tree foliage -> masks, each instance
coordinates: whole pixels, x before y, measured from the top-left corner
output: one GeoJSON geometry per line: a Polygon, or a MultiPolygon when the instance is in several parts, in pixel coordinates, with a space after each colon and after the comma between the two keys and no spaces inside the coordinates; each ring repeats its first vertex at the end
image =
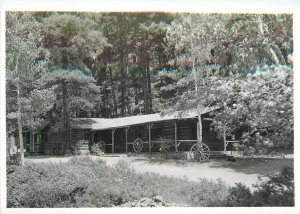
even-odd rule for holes
{"type": "MultiPolygon", "coordinates": [[[[26,97],[34,88],[35,79],[39,77],[44,72],[46,57],[40,57],[43,48],[40,42],[41,35],[39,23],[35,20],[31,13],[7,13],[6,21],[7,25],[6,35],[7,39],[6,46],[6,64],[7,96],[7,118],[8,132],[13,131],[17,126],[19,137],[21,158],[19,159],[22,165],[24,161],[24,153],[22,133],[24,124],[26,124],[32,127],[36,125],[36,120],[40,120],[36,115],[43,112],[36,113],[35,109],[27,107],[34,102],[30,98],[26,97]]],[[[48,105],[46,101],[44,105],[48,105]]]]}
{"type": "Polygon", "coordinates": [[[245,144],[255,146],[259,151],[278,150],[285,148],[292,148],[293,140],[293,87],[292,44],[292,22],[287,15],[223,15],[195,15],[196,19],[188,13],[172,24],[172,27],[166,35],[170,45],[175,47],[175,52],[178,56],[174,60],[178,65],[176,69],[189,71],[186,77],[181,79],[177,82],[178,90],[178,97],[176,102],[171,105],[172,110],[190,111],[200,106],[204,108],[214,106],[220,109],[213,112],[214,118],[213,125],[220,135],[225,134],[232,137],[238,130],[245,132],[242,137],[245,144]],[[288,23],[284,27],[280,22],[284,20],[288,23]]]}
{"type": "Polygon", "coordinates": [[[99,55],[100,55],[107,44],[106,38],[103,36],[101,31],[96,28],[96,23],[87,17],[81,17],[75,14],[55,13],[42,19],[43,29],[42,27],[43,39],[43,43],[48,52],[50,60],[48,65],[51,70],[63,68],[64,69],[79,69],[85,71],[86,73],[90,73],[89,62],[94,60],[99,55]]]}
{"type": "Polygon", "coordinates": [[[243,139],[245,143],[254,145],[261,150],[270,150],[291,147],[293,140],[293,28],[293,17],[288,14],[177,14],[155,13],[87,13],[65,12],[8,12],[6,19],[7,24],[6,41],[6,58],[8,119],[13,118],[14,112],[18,112],[15,80],[17,80],[21,89],[19,104],[22,108],[23,118],[32,118],[36,121],[52,118],[62,122],[64,117],[118,117],[145,113],[199,110],[209,107],[219,109],[214,112],[214,128],[221,136],[224,132],[229,136],[233,135],[239,130],[244,131],[243,139]],[[45,104],[30,109],[26,107],[34,106],[40,102],[45,104]],[[24,94],[30,95],[27,101],[24,94]]]}
{"type": "Polygon", "coordinates": [[[55,97],[54,108],[50,116],[52,121],[53,121],[57,124],[56,128],[58,132],[65,131],[65,139],[66,143],[65,152],[69,154],[70,140],[70,118],[80,117],[80,113],[87,117],[90,117],[86,113],[91,111],[97,103],[101,101],[99,86],[95,86],[95,80],[91,77],[83,74],[83,72],[79,70],[67,70],[62,69],[56,70],[46,74],[41,78],[39,80],[40,86],[43,88],[53,88],[53,92],[55,93],[55,97]]]}
{"type": "Polygon", "coordinates": [[[39,81],[40,88],[53,88],[55,96],[55,106],[57,115],[55,119],[63,117],[62,112],[63,105],[62,101],[63,95],[63,90],[62,85],[67,84],[66,90],[67,95],[68,111],[71,117],[80,117],[80,112],[87,114],[86,117],[89,117],[88,113],[93,110],[95,105],[99,102],[101,102],[100,89],[95,83],[96,81],[91,76],[85,75],[83,71],[77,70],[69,70],[59,69],[48,73],[43,76],[39,81]]]}
{"type": "Polygon", "coordinates": [[[236,186],[230,188],[228,193],[226,205],[232,207],[245,207],[243,206],[252,207],[256,207],[277,206],[275,207],[284,206],[294,206],[295,202],[294,195],[294,172],[293,168],[289,167],[284,167],[278,174],[259,179],[257,183],[253,185],[255,189],[251,193],[250,189],[241,183],[237,183],[236,186]]]}

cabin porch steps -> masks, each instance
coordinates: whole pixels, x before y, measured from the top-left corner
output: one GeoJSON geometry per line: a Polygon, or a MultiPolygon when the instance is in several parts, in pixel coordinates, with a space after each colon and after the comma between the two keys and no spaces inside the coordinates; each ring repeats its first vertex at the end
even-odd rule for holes
{"type": "Polygon", "coordinates": [[[89,141],[85,140],[81,140],[83,141],[80,141],[80,144],[78,148],[80,155],[85,155],[90,153],[89,148],[89,141]]]}

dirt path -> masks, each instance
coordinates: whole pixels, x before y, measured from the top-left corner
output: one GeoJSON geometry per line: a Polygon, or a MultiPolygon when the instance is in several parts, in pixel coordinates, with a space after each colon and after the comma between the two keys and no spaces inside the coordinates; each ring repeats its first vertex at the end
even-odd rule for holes
{"type": "MultiPolygon", "coordinates": [[[[200,178],[206,178],[216,180],[220,178],[230,185],[233,185],[238,182],[242,182],[252,189],[252,184],[256,184],[258,176],[272,175],[279,172],[281,168],[287,165],[293,165],[293,159],[258,158],[252,159],[239,159],[235,162],[230,162],[223,159],[213,159],[208,162],[203,163],[195,162],[188,162],[181,160],[167,160],[163,159],[157,160],[141,157],[128,157],[125,155],[111,155],[101,157],[107,164],[112,166],[121,160],[128,162],[137,172],[153,172],[161,174],[161,175],[178,177],[187,179],[192,181],[196,181],[200,178]]],[[[25,159],[36,162],[51,161],[51,162],[68,161],[71,157],[54,157],[40,156],[42,157],[28,158],[25,159]]],[[[92,156],[90,157],[97,158],[92,156]]]]}
{"type": "Polygon", "coordinates": [[[256,184],[258,176],[262,176],[271,175],[279,172],[281,168],[287,165],[293,165],[293,160],[291,159],[239,159],[235,162],[231,162],[221,159],[210,160],[209,162],[202,163],[171,160],[153,160],[145,158],[129,157],[102,157],[109,165],[113,165],[120,160],[124,160],[130,163],[137,172],[155,172],[167,176],[172,176],[184,178],[194,181],[196,181],[200,178],[206,178],[216,180],[220,178],[230,185],[240,182],[244,183],[252,189],[252,184],[256,184]]]}

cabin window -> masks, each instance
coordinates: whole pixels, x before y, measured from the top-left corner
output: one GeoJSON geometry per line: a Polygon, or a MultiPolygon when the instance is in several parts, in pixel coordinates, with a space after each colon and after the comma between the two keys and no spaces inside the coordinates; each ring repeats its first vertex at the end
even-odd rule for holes
{"type": "Polygon", "coordinates": [[[34,135],[33,140],[34,138],[34,144],[37,144],[38,140],[37,136],[39,135],[35,134],[34,135]]]}
{"type": "Polygon", "coordinates": [[[42,138],[41,133],[33,133],[32,136],[32,143],[30,143],[30,152],[41,152],[42,150],[42,138]]]}

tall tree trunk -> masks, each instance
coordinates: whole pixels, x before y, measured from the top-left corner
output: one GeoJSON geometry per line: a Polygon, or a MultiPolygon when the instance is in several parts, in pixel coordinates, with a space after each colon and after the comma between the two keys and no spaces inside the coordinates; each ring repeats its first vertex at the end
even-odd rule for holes
{"type": "Polygon", "coordinates": [[[63,116],[64,128],[65,136],[64,134],[65,140],[65,154],[71,153],[70,152],[70,121],[69,114],[68,99],[67,82],[63,81],[62,84],[63,103],[63,116]]]}
{"type": "Polygon", "coordinates": [[[127,111],[128,115],[131,115],[131,103],[130,102],[126,102],[127,111]]]}
{"type": "MultiPolygon", "coordinates": [[[[139,104],[138,91],[137,87],[134,87],[134,104],[135,108],[137,105],[140,109],[139,104]]],[[[133,111],[137,110],[135,109],[137,108],[133,109],[133,111]]]]}
{"type": "Polygon", "coordinates": [[[124,117],[125,115],[125,111],[126,105],[125,101],[126,87],[126,78],[124,72],[125,74],[124,67],[124,55],[122,52],[121,57],[121,63],[120,61],[121,65],[121,116],[124,117]]]}
{"type": "Polygon", "coordinates": [[[122,117],[124,117],[125,113],[125,95],[126,91],[125,82],[124,69],[122,65],[121,70],[121,88],[120,86],[121,90],[121,112],[120,112],[122,117]]]}
{"type": "Polygon", "coordinates": [[[18,115],[17,119],[18,125],[19,138],[20,150],[20,164],[23,165],[24,165],[24,148],[22,130],[22,115],[21,110],[20,95],[20,91],[21,91],[20,87],[19,78],[16,82],[17,90],[17,101],[18,115]]]}
{"type": "MultiPolygon", "coordinates": [[[[198,131],[198,136],[197,134],[198,140],[197,138],[198,143],[202,143],[202,126],[201,111],[201,107],[202,107],[200,103],[197,105],[198,121],[198,127],[197,125],[198,131]]],[[[195,66],[195,58],[193,54],[192,55],[192,68],[193,76],[194,80],[195,88],[196,95],[198,95],[198,88],[196,75],[195,66]]],[[[191,50],[194,50],[194,46],[193,42],[191,35],[190,37],[190,42],[191,50]]],[[[191,27],[192,20],[191,19],[191,14],[189,18],[190,26],[191,27]]],[[[191,33],[189,34],[192,35],[191,33]]]]}
{"type": "Polygon", "coordinates": [[[198,130],[199,135],[197,141],[198,139],[198,143],[202,143],[202,126],[201,111],[201,106],[199,105],[197,106],[198,118],[198,126],[199,132],[198,130]]]}
{"type": "Polygon", "coordinates": [[[10,155],[11,143],[8,133],[8,127],[6,130],[6,156],[7,160],[10,160],[10,155]]]}
{"type": "Polygon", "coordinates": [[[112,93],[113,102],[114,116],[115,118],[117,115],[117,104],[116,100],[115,91],[113,83],[112,72],[112,70],[109,66],[109,71],[111,83],[112,93]]]}
{"type": "Polygon", "coordinates": [[[105,98],[106,102],[105,109],[106,109],[105,113],[105,117],[106,117],[110,118],[111,116],[111,111],[109,107],[109,94],[107,89],[106,91],[105,96],[106,100],[105,98]]]}
{"type": "Polygon", "coordinates": [[[150,60],[148,55],[147,60],[147,65],[146,69],[147,79],[147,86],[148,98],[149,112],[147,113],[152,113],[152,96],[151,85],[150,70],[150,60]]]}
{"type": "Polygon", "coordinates": [[[162,54],[160,52],[158,58],[159,68],[163,67],[162,66],[162,54]]]}
{"type": "Polygon", "coordinates": [[[143,85],[144,101],[144,113],[148,113],[149,112],[148,93],[147,78],[147,73],[146,75],[147,71],[146,71],[147,69],[145,65],[143,75],[143,85]]]}

